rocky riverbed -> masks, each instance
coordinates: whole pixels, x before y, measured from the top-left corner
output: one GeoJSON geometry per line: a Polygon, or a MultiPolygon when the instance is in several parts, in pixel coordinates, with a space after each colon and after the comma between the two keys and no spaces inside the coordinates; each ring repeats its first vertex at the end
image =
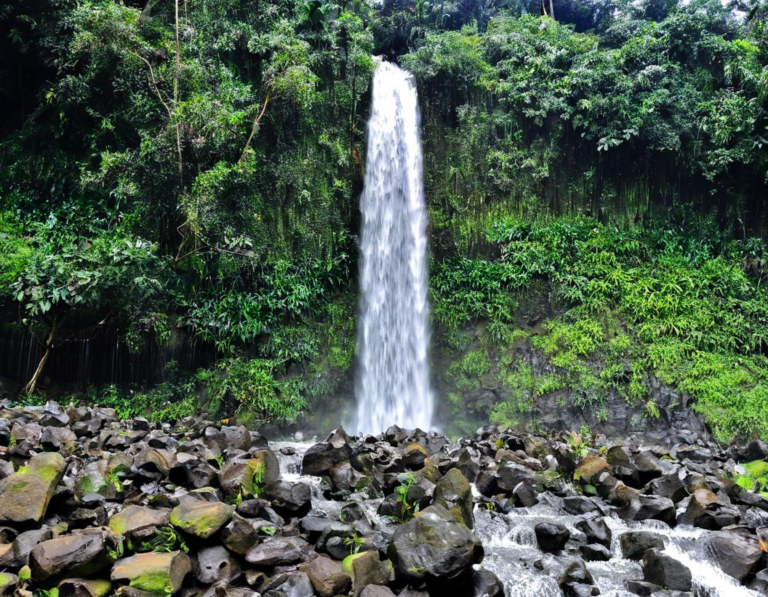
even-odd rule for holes
{"type": "Polygon", "coordinates": [[[454,441],[438,434],[392,428],[380,436],[352,437],[339,428],[321,443],[274,442],[243,427],[221,426],[199,419],[182,420],[177,426],[156,426],[143,419],[121,422],[110,408],[16,407],[0,402],[0,594],[48,597],[156,596],[373,597],[543,597],[609,595],[615,597],[636,595],[718,597],[768,595],[768,563],[761,538],[768,523],[768,500],[734,483],[738,462],[768,458],[768,445],[759,442],[723,450],[713,445],[644,446],[640,438],[600,439],[588,448],[556,437],[523,436],[482,427],[473,438],[454,441]]]}

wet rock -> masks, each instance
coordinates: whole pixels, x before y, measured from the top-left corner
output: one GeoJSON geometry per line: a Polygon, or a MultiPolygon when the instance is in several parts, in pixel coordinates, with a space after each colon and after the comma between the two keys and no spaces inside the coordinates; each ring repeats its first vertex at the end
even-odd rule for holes
{"type": "Polygon", "coordinates": [[[659,534],[645,531],[632,531],[622,534],[619,538],[620,547],[624,558],[637,561],[641,560],[647,550],[652,549],[663,550],[665,545],[665,540],[663,536],[659,534]]]}
{"type": "Polygon", "coordinates": [[[762,552],[757,537],[745,535],[735,531],[720,531],[711,534],[707,540],[707,547],[712,559],[725,573],[734,578],[741,581],[750,573],[762,556],[762,552]]]}
{"type": "Polygon", "coordinates": [[[186,553],[178,551],[164,553],[157,553],[153,552],[143,553],[119,560],[114,564],[111,574],[111,581],[123,584],[129,584],[132,588],[152,594],[161,596],[175,593],[179,591],[185,578],[191,571],[191,562],[186,553]]]}
{"type": "Polygon", "coordinates": [[[497,469],[497,485],[500,490],[511,494],[520,483],[532,483],[534,478],[534,473],[526,467],[518,464],[511,463],[507,463],[497,469]]]}
{"type": "Polygon", "coordinates": [[[352,592],[353,596],[358,597],[365,587],[370,585],[385,584],[394,579],[394,572],[392,564],[389,560],[381,560],[377,551],[366,551],[346,557],[342,564],[342,570],[352,578],[352,592]]]}
{"type": "Polygon", "coordinates": [[[208,585],[218,582],[222,582],[231,583],[237,580],[241,575],[241,570],[238,562],[223,546],[211,546],[200,549],[193,563],[193,572],[198,582],[208,585]]]}
{"type": "Polygon", "coordinates": [[[562,550],[570,537],[570,531],[563,525],[559,523],[542,522],[537,524],[534,529],[537,542],[541,550],[546,553],[553,553],[562,550]]]}
{"type": "Polygon", "coordinates": [[[272,505],[278,513],[282,513],[292,516],[302,516],[308,512],[311,506],[311,489],[308,484],[301,482],[296,482],[282,481],[278,480],[267,484],[264,491],[264,496],[271,501],[272,505]]]}
{"type": "Polygon", "coordinates": [[[236,554],[243,555],[260,542],[258,530],[254,526],[253,521],[245,518],[235,512],[232,518],[221,531],[219,535],[223,545],[230,551],[236,554]]]}
{"type": "Polygon", "coordinates": [[[40,543],[32,549],[29,558],[29,566],[36,581],[52,581],[60,578],[64,575],[75,576],[86,576],[109,567],[113,561],[112,555],[117,547],[117,542],[114,536],[110,531],[99,529],[89,529],[47,540],[40,543]]]}
{"type": "Polygon", "coordinates": [[[676,511],[675,504],[669,499],[658,496],[638,495],[632,499],[628,505],[623,509],[619,511],[619,515],[626,520],[630,520],[639,521],[651,519],[660,520],[669,524],[674,524],[676,520],[676,511]]]}
{"type": "Polygon", "coordinates": [[[670,556],[663,553],[658,549],[652,548],[645,552],[642,561],[642,567],[645,580],[652,583],[672,590],[681,591],[690,591],[692,588],[692,575],[689,569],[684,565],[670,556]]]}
{"type": "Polygon", "coordinates": [[[599,501],[585,496],[570,496],[563,499],[563,508],[568,514],[578,515],[592,513],[602,514],[604,509],[599,501]]]}
{"type": "Polygon", "coordinates": [[[404,446],[401,450],[403,464],[408,468],[412,470],[418,470],[422,468],[428,455],[427,449],[417,443],[411,443],[404,446]]]}
{"type": "Polygon", "coordinates": [[[388,554],[401,574],[413,584],[417,584],[425,580],[444,580],[456,578],[469,570],[473,564],[482,562],[483,550],[480,541],[467,527],[456,521],[450,513],[440,506],[433,506],[421,512],[420,516],[399,527],[394,533],[388,554]]]}
{"type": "Polygon", "coordinates": [[[504,585],[496,575],[489,570],[483,569],[478,569],[473,572],[472,581],[473,597],[505,597],[504,585]]]}
{"type": "Polygon", "coordinates": [[[302,462],[302,470],[303,474],[320,476],[329,473],[336,464],[349,460],[351,455],[351,447],[345,442],[339,441],[335,443],[322,443],[316,444],[308,449],[305,453],[302,462]]]}
{"type": "Polygon", "coordinates": [[[297,564],[306,560],[311,550],[311,546],[305,541],[297,537],[276,537],[252,548],[246,555],[246,562],[259,566],[273,566],[297,564]]]}
{"type": "Polygon", "coordinates": [[[343,571],[341,565],[327,557],[323,556],[319,556],[300,566],[299,570],[303,572],[308,576],[315,591],[321,597],[331,597],[338,595],[346,594],[352,589],[352,580],[351,576],[343,571]]]}
{"type": "Polygon", "coordinates": [[[680,515],[676,521],[680,524],[695,526],[707,526],[702,522],[706,519],[707,511],[714,506],[716,509],[718,506],[717,497],[713,492],[708,489],[698,489],[690,496],[685,512],[680,515]]]}
{"type": "Polygon", "coordinates": [[[442,506],[450,512],[458,522],[465,524],[470,529],[474,528],[473,499],[470,484],[458,469],[452,469],[437,482],[434,492],[433,503],[442,506]]]}
{"type": "Polygon", "coordinates": [[[608,548],[600,544],[590,544],[586,545],[582,545],[579,549],[582,557],[585,561],[607,561],[611,559],[611,553],[608,548]]]}
{"type": "Polygon", "coordinates": [[[59,453],[42,453],[32,457],[28,464],[12,475],[0,480],[0,522],[25,523],[39,522],[45,514],[49,503],[55,492],[57,486],[64,474],[67,464],[59,453]]]}
{"type": "Polygon", "coordinates": [[[517,504],[523,507],[534,507],[539,501],[539,495],[533,486],[527,483],[519,483],[512,492],[516,504],[517,504]]]}
{"type": "Polygon", "coordinates": [[[659,587],[655,584],[644,581],[634,580],[627,580],[626,585],[627,591],[641,597],[650,597],[658,591],[659,587]]]}
{"type": "Polygon", "coordinates": [[[170,515],[170,523],[189,534],[205,539],[212,536],[230,520],[235,510],[233,506],[219,502],[193,501],[189,500],[174,508],[170,515]]]}
{"type": "Polygon", "coordinates": [[[590,595],[599,595],[599,591],[595,593],[594,581],[584,562],[578,559],[573,561],[568,565],[559,579],[558,583],[565,597],[580,597],[590,595]]]}
{"type": "Polygon", "coordinates": [[[273,580],[265,589],[268,589],[262,595],[262,597],[311,597],[313,594],[313,587],[307,575],[302,572],[292,572],[280,576],[273,580]]]}
{"type": "Polygon", "coordinates": [[[596,543],[604,546],[610,548],[612,540],[612,533],[602,517],[594,517],[581,520],[575,523],[575,528],[584,533],[589,543],[596,543]]]}

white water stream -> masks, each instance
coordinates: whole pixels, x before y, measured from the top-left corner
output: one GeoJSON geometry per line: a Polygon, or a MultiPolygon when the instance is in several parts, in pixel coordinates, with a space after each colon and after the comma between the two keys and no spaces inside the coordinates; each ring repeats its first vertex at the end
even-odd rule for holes
{"type": "MultiPolygon", "coordinates": [[[[507,597],[563,597],[556,578],[569,558],[552,556],[541,552],[536,542],[534,527],[540,522],[555,521],[567,526],[573,537],[584,536],[574,525],[581,517],[564,514],[548,504],[540,504],[531,508],[517,508],[505,515],[489,512],[479,507],[475,508],[476,532],[482,541],[486,556],[480,567],[493,571],[504,584],[507,597]],[[544,563],[544,570],[539,570],[533,565],[538,559],[544,563]]],[[[623,559],[618,538],[627,531],[644,530],[660,534],[667,540],[664,552],[684,564],[691,570],[695,597],[759,597],[758,593],[740,585],[725,573],[712,561],[705,548],[708,531],[698,528],[682,526],[673,529],[659,521],[627,522],[606,515],[605,520],[612,532],[611,559],[606,562],[586,562],[603,597],[637,597],[625,589],[626,580],[642,580],[643,575],[640,563],[623,559]]],[[[307,481],[312,487],[313,511],[336,519],[344,502],[327,500],[323,497],[319,477],[301,476],[301,460],[310,443],[272,442],[271,446],[280,461],[282,479],[307,481]],[[282,454],[283,448],[292,454],[282,454]]],[[[381,499],[359,501],[374,528],[393,530],[390,523],[379,518],[376,511],[381,499]]]]}
{"type": "Polygon", "coordinates": [[[368,126],[366,169],[363,194],[361,198],[362,226],[360,243],[361,257],[361,291],[358,348],[357,413],[354,429],[359,432],[378,434],[391,425],[430,430],[433,412],[433,398],[429,377],[428,351],[429,337],[427,288],[427,220],[423,184],[423,163],[420,135],[420,117],[414,77],[392,64],[383,62],[377,66],[373,81],[371,114],[368,126]]]}

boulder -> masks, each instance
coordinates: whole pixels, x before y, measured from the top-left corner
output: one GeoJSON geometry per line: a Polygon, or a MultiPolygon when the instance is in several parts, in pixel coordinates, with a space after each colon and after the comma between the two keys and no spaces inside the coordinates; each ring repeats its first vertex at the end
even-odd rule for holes
{"type": "Polygon", "coordinates": [[[367,551],[351,555],[345,558],[342,564],[342,570],[352,578],[352,593],[354,597],[358,597],[365,587],[370,585],[385,584],[394,579],[394,572],[392,564],[389,560],[380,560],[378,551],[367,551]]]}
{"type": "Polygon", "coordinates": [[[59,593],[60,597],[107,597],[113,594],[112,589],[112,584],[109,580],[103,579],[68,578],[62,581],[58,584],[59,593]]]}
{"type": "Polygon", "coordinates": [[[164,553],[151,552],[138,554],[117,561],[112,568],[111,581],[123,584],[127,584],[134,589],[155,595],[165,596],[179,592],[185,578],[191,571],[191,562],[186,553],[179,551],[164,553]]]}
{"type": "Polygon", "coordinates": [[[707,540],[707,549],[712,559],[725,573],[734,578],[741,581],[750,573],[762,556],[762,552],[757,537],[750,535],[749,536],[733,531],[721,531],[710,534],[707,540]]]}
{"type": "Polygon", "coordinates": [[[282,481],[278,480],[267,484],[264,490],[264,497],[270,501],[277,512],[289,516],[302,516],[308,512],[311,506],[311,489],[308,484],[301,482],[282,481]]]}
{"type": "Polygon", "coordinates": [[[66,467],[66,463],[63,457],[58,453],[42,453],[32,457],[28,463],[12,475],[0,480],[0,523],[8,522],[15,523],[36,523],[41,521],[58,485],[64,474],[66,467]]]}
{"type": "Polygon", "coordinates": [[[663,550],[665,545],[665,540],[663,536],[656,533],[644,531],[631,531],[622,534],[619,538],[619,542],[622,554],[624,558],[637,561],[641,560],[647,550],[654,549],[663,550]]]}
{"type": "Polygon", "coordinates": [[[641,495],[632,498],[628,505],[619,511],[619,515],[625,520],[630,520],[639,521],[653,519],[660,520],[669,524],[674,524],[676,520],[676,507],[672,500],[658,496],[641,495]]]}
{"type": "Polygon", "coordinates": [[[612,540],[612,533],[602,517],[594,517],[580,520],[574,524],[575,528],[584,533],[589,543],[596,543],[604,546],[610,548],[612,540]]]}
{"type": "Polygon", "coordinates": [[[470,529],[474,528],[473,501],[471,487],[465,476],[455,468],[448,471],[437,483],[434,492],[433,503],[442,506],[450,512],[458,522],[465,524],[470,529]]]}
{"type": "Polygon", "coordinates": [[[473,572],[472,583],[472,597],[505,597],[505,591],[503,583],[500,580],[492,571],[480,568],[473,572]]]}
{"type": "Polygon", "coordinates": [[[335,465],[341,462],[348,461],[352,452],[350,447],[345,441],[338,441],[333,443],[324,442],[316,444],[308,449],[303,456],[302,465],[302,471],[304,475],[314,475],[318,476],[328,474],[335,465]]]}
{"type": "Polygon", "coordinates": [[[40,582],[57,580],[65,575],[72,576],[86,576],[109,567],[113,562],[113,555],[117,547],[117,541],[112,532],[105,529],[87,529],[47,540],[40,543],[32,549],[29,558],[29,565],[34,579],[40,582]]]}
{"type": "Polygon", "coordinates": [[[542,522],[535,525],[534,530],[537,542],[541,550],[546,553],[552,553],[561,551],[570,537],[570,531],[563,525],[559,523],[542,522]]]}
{"type": "Polygon", "coordinates": [[[112,517],[109,521],[109,528],[116,534],[127,534],[150,527],[156,527],[168,525],[170,520],[170,510],[165,508],[154,509],[147,507],[135,505],[130,505],[112,517]]]}
{"type": "Polygon", "coordinates": [[[195,560],[193,562],[193,570],[196,580],[205,585],[209,585],[218,582],[233,583],[241,576],[241,569],[237,560],[222,546],[214,545],[200,549],[195,560]]]}
{"type": "Polygon", "coordinates": [[[573,476],[574,481],[580,481],[586,484],[595,484],[600,474],[604,472],[611,472],[610,466],[604,458],[597,456],[591,455],[584,458],[574,471],[573,476]]]}
{"type": "Polygon", "coordinates": [[[228,499],[233,499],[244,492],[248,493],[253,482],[255,472],[260,471],[262,485],[267,485],[279,479],[280,475],[279,461],[274,453],[266,448],[252,450],[249,454],[242,454],[227,461],[219,474],[219,482],[222,490],[228,499]]]}
{"type": "Polygon", "coordinates": [[[306,574],[302,572],[291,572],[280,575],[271,581],[265,588],[262,597],[311,597],[313,594],[313,588],[311,582],[306,574]]]}
{"type": "Polygon", "coordinates": [[[297,537],[276,537],[268,540],[263,543],[256,546],[249,550],[246,556],[246,562],[259,566],[265,566],[292,565],[305,561],[312,550],[310,545],[302,539],[297,537]]]}
{"type": "Polygon", "coordinates": [[[388,550],[388,554],[402,576],[412,584],[417,585],[424,581],[437,580],[443,581],[453,579],[469,571],[473,565],[482,561],[484,552],[479,539],[464,525],[456,521],[450,513],[440,506],[432,506],[423,511],[418,517],[400,526],[395,532],[388,550]]]}
{"type": "Polygon", "coordinates": [[[220,532],[220,538],[224,546],[230,551],[235,554],[244,555],[260,541],[259,533],[252,520],[245,518],[239,514],[235,513],[232,518],[220,532]]]}
{"type": "Polygon", "coordinates": [[[211,537],[231,519],[235,510],[233,506],[220,502],[213,502],[188,500],[173,509],[170,515],[170,523],[185,532],[203,539],[211,537]]]}
{"type": "Polygon", "coordinates": [[[569,563],[560,577],[558,583],[565,597],[578,597],[600,593],[593,593],[594,580],[591,574],[586,567],[584,561],[577,559],[569,563]]]}
{"type": "Polygon", "coordinates": [[[308,577],[316,593],[321,597],[331,597],[338,595],[346,594],[352,589],[352,580],[351,576],[343,571],[341,565],[337,562],[325,556],[321,555],[300,566],[299,570],[305,573],[308,577]]]}
{"type": "Polygon", "coordinates": [[[663,553],[658,548],[651,548],[646,551],[642,560],[642,566],[644,577],[646,581],[672,590],[681,591],[692,591],[692,575],[690,569],[670,556],[663,553]]]}

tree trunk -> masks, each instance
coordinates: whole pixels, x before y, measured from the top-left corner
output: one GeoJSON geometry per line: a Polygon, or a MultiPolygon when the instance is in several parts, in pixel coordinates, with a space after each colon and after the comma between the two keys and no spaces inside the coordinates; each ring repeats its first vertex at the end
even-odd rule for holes
{"type": "Polygon", "coordinates": [[[24,393],[29,396],[34,393],[37,382],[48,360],[53,349],[53,345],[58,326],[56,319],[54,319],[49,335],[45,343],[45,351],[31,379],[24,387],[24,393]]]}

